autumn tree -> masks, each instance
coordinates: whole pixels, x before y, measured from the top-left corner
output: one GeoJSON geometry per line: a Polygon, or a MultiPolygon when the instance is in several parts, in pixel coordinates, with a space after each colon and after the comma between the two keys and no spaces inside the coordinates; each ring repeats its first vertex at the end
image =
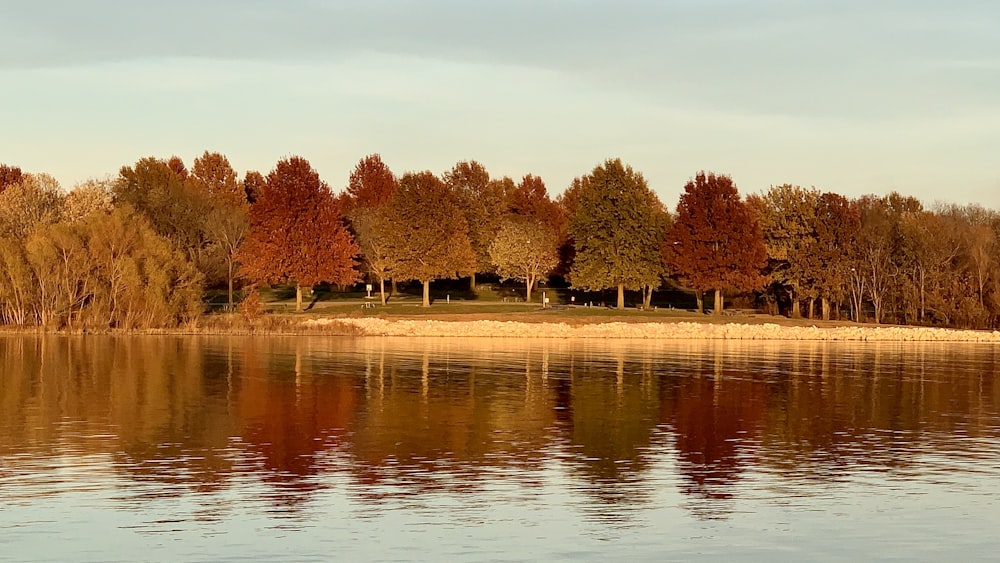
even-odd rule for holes
{"type": "Polygon", "coordinates": [[[569,275],[573,286],[589,290],[618,289],[617,306],[620,310],[625,308],[624,293],[626,289],[637,290],[647,286],[657,286],[663,272],[659,251],[665,228],[662,205],[641,174],[622,163],[620,159],[609,159],[580,180],[575,209],[569,220],[569,233],[575,244],[575,257],[569,275]]]}
{"type": "Polygon", "coordinates": [[[401,280],[419,280],[423,285],[423,306],[430,306],[429,287],[432,280],[446,278],[452,279],[473,274],[476,268],[476,257],[469,239],[467,222],[461,206],[460,196],[430,171],[415,173],[407,173],[400,180],[397,191],[388,209],[394,228],[391,232],[390,251],[394,261],[393,276],[401,280]]]}
{"type": "Polygon", "coordinates": [[[114,182],[110,180],[103,180],[91,179],[78,184],[64,197],[63,206],[63,220],[69,223],[79,222],[92,213],[109,213],[113,206],[113,200],[112,191],[114,182]]]}
{"type": "Polygon", "coordinates": [[[489,249],[490,257],[501,279],[513,279],[525,282],[525,301],[530,302],[533,288],[537,281],[541,280],[558,265],[558,252],[559,239],[554,228],[546,224],[540,219],[529,216],[512,215],[504,219],[489,249]]]}
{"type": "Polygon", "coordinates": [[[249,232],[249,205],[244,187],[238,180],[236,173],[225,156],[219,153],[210,153],[206,151],[201,157],[195,159],[188,182],[207,199],[207,213],[205,217],[204,232],[207,245],[203,262],[203,271],[211,269],[217,263],[224,268],[227,287],[228,306],[232,307],[234,303],[234,280],[238,265],[237,254],[249,232]]]}
{"type": "Polygon", "coordinates": [[[232,206],[239,206],[247,203],[246,193],[227,157],[220,153],[205,151],[201,156],[195,159],[189,177],[197,187],[207,193],[216,200],[232,206]]]}
{"type": "Polygon", "coordinates": [[[389,210],[385,207],[371,208],[359,207],[351,211],[350,225],[358,243],[363,260],[363,267],[367,273],[378,281],[380,300],[382,305],[386,304],[385,282],[395,273],[395,257],[392,246],[394,225],[391,221],[389,210]]]}
{"type": "Polygon", "coordinates": [[[82,318],[84,307],[94,290],[95,269],[86,245],[85,237],[81,232],[80,222],[43,225],[33,232],[26,245],[26,254],[37,282],[36,287],[39,319],[42,325],[59,327],[65,324],[73,328],[74,319],[82,318]]]}
{"type": "Polygon", "coordinates": [[[845,297],[851,278],[851,251],[855,243],[855,237],[860,228],[860,216],[857,205],[843,196],[827,192],[819,195],[817,199],[812,231],[814,239],[809,252],[799,256],[799,260],[810,277],[813,288],[818,292],[821,304],[821,312],[823,320],[830,320],[831,310],[834,303],[840,304],[845,297]]]}
{"type": "Polygon", "coordinates": [[[259,195],[263,190],[266,184],[266,179],[260,172],[254,171],[248,171],[244,176],[242,184],[246,200],[251,204],[255,203],[259,195]]]}
{"type": "Polygon", "coordinates": [[[685,191],[680,197],[674,222],[663,242],[663,256],[665,261],[681,280],[695,288],[698,293],[698,309],[703,309],[700,291],[715,289],[715,313],[719,314],[723,309],[723,290],[751,291],[763,287],[765,280],[760,271],[766,266],[767,253],[758,223],[746,203],[742,201],[730,177],[700,171],[685,187],[685,191]]]}
{"type": "Polygon", "coordinates": [[[156,232],[170,240],[175,248],[185,253],[189,260],[205,273],[212,273],[210,265],[205,263],[205,251],[208,245],[204,224],[211,208],[211,201],[207,193],[188,181],[188,173],[181,159],[175,156],[165,160],[148,157],[137,161],[135,165],[122,167],[119,173],[119,180],[114,187],[114,199],[117,206],[127,204],[146,217],[156,232]]]}
{"type": "Polygon", "coordinates": [[[342,198],[348,222],[361,250],[364,271],[378,281],[381,304],[386,304],[385,282],[392,274],[393,259],[389,249],[392,226],[388,219],[388,212],[386,208],[394,195],[399,181],[377,153],[364,158],[356,165],[349,178],[348,186],[342,198]]]}
{"type": "Polygon", "coordinates": [[[391,170],[382,160],[379,154],[371,154],[361,159],[350,174],[346,194],[348,198],[350,210],[359,207],[369,209],[381,208],[387,205],[396,189],[398,183],[397,179],[391,170]]]}
{"type": "Polygon", "coordinates": [[[483,165],[473,160],[459,162],[450,170],[443,174],[442,179],[457,197],[468,227],[468,237],[476,258],[476,264],[470,275],[470,288],[474,290],[476,282],[476,272],[490,272],[493,265],[489,255],[489,246],[492,242],[498,229],[504,208],[505,194],[501,189],[503,185],[491,181],[488,173],[483,165]]]}
{"type": "Polygon", "coordinates": [[[809,298],[809,317],[813,316],[813,299],[818,296],[812,282],[812,275],[807,258],[811,253],[815,241],[816,211],[819,195],[818,190],[785,184],[780,186],[773,186],[762,195],[752,195],[747,198],[747,203],[753,209],[762,232],[769,262],[768,270],[771,280],[787,292],[791,305],[791,316],[800,317],[800,302],[804,290],[809,298]]]}
{"type": "Polygon", "coordinates": [[[12,238],[0,236],[0,317],[4,324],[19,325],[28,325],[36,302],[36,281],[23,242],[12,238]]]}
{"type": "Polygon", "coordinates": [[[0,195],[10,186],[18,184],[22,181],[23,175],[21,169],[15,166],[11,166],[4,164],[0,164],[0,195]]]}
{"type": "Polygon", "coordinates": [[[169,240],[155,232],[145,216],[126,205],[115,208],[109,214],[91,214],[80,228],[88,253],[88,260],[94,267],[92,297],[84,314],[85,323],[101,327],[132,328],[168,327],[194,322],[202,313],[203,276],[169,240]]]}
{"type": "Polygon", "coordinates": [[[6,236],[24,242],[37,225],[56,222],[61,218],[64,195],[57,181],[49,174],[24,174],[19,182],[9,186],[0,195],[0,236],[6,236]]]}
{"type": "Polygon", "coordinates": [[[959,223],[939,212],[925,210],[905,215],[900,222],[900,246],[898,250],[901,267],[915,293],[912,307],[915,311],[914,318],[919,323],[926,323],[930,313],[947,321],[951,315],[947,302],[943,297],[949,273],[954,270],[962,249],[961,231],[958,227],[959,223]]]}
{"type": "Polygon", "coordinates": [[[339,284],[349,284],[358,281],[355,258],[359,249],[342,223],[330,188],[304,158],[293,157],[280,161],[267,177],[267,181],[250,210],[250,232],[246,241],[237,254],[243,275],[252,281],[269,283],[294,282],[296,287],[296,311],[302,311],[302,289],[324,281],[339,284]]]}

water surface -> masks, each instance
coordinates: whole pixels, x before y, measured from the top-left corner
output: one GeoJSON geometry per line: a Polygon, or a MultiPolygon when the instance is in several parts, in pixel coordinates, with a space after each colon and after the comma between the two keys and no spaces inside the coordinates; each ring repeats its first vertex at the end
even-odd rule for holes
{"type": "Polygon", "coordinates": [[[0,344],[0,560],[600,560],[805,560],[881,559],[912,560],[991,559],[1000,546],[1000,397],[998,349],[989,345],[587,341],[456,339],[352,339],[317,337],[65,337],[3,336],[0,344]]]}

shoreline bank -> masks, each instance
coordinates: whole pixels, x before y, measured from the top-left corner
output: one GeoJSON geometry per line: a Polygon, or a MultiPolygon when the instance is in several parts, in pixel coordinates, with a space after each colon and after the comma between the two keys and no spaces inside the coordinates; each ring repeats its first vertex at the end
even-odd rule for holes
{"type": "Polygon", "coordinates": [[[314,319],[301,322],[308,328],[326,327],[336,323],[350,328],[350,332],[363,336],[461,337],[480,338],[560,338],[696,340],[785,340],[808,341],[870,341],[973,342],[1000,343],[1000,331],[981,331],[918,327],[876,326],[840,326],[836,327],[784,326],[773,323],[753,324],[735,323],[715,324],[692,322],[653,322],[635,323],[617,322],[595,323],[575,326],[565,323],[531,323],[512,321],[475,320],[463,321],[413,320],[392,320],[377,318],[342,318],[338,319],[314,319]]]}
{"type": "Polygon", "coordinates": [[[988,331],[905,326],[853,325],[820,326],[736,321],[721,323],[677,320],[633,322],[614,321],[566,322],[556,320],[536,322],[491,320],[471,318],[467,320],[398,319],[375,317],[326,317],[302,319],[286,317],[262,323],[214,324],[169,329],[103,330],[50,330],[39,327],[0,327],[0,335],[53,335],[74,336],[97,335],[130,336],[150,335],[175,336],[295,336],[388,337],[502,339],[583,339],[628,340],[722,340],[853,342],[929,342],[1000,343],[1000,331],[988,331]]]}

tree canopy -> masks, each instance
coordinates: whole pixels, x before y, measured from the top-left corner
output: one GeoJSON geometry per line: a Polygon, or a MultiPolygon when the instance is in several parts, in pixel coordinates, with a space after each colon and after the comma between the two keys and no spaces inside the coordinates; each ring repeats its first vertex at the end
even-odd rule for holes
{"type": "Polygon", "coordinates": [[[677,206],[675,219],[663,242],[664,259],[671,269],[685,282],[700,291],[714,289],[716,293],[715,312],[720,313],[723,307],[723,290],[747,291],[762,288],[766,280],[760,271],[766,266],[767,254],[759,225],[747,205],[741,198],[730,177],[713,173],[699,172],[686,186],[677,206]]]}
{"type": "Polygon", "coordinates": [[[624,290],[658,286],[663,270],[659,250],[666,224],[662,205],[641,174],[622,163],[620,159],[614,159],[594,168],[590,174],[579,180],[575,207],[569,221],[569,231],[576,249],[575,256],[569,275],[574,287],[591,290],[618,288],[617,307],[624,309],[624,290]]]}
{"type": "Polygon", "coordinates": [[[468,234],[468,225],[460,203],[459,195],[430,171],[405,174],[400,180],[396,195],[391,201],[388,220],[393,226],[388,248],[393,261],[393,277],[402,280],[418,280],[424,284],[423,305],[430,306],[429,285],[432,280],[444,278],[456,278],[473,274],[476,268],[476,258],[468,234]]]}
{"type": "Polygon", "coordinates": [[[337,284],[348,284],[359,280],[355,258],[360,251],[342,223],[334,197],[328,186],[304,158],[292,157],[280,161],[271,172],[250,210],[250,233],[238,254],[242,274],[254,282],[294,282],[296,286],[296,309],[302,310],[302,289],[325,281],[337,284]]]}

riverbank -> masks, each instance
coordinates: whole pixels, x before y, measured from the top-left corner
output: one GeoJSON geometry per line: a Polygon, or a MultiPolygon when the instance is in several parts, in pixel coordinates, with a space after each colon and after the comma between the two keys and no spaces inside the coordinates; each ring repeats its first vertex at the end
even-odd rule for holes
{"type": "Polygon", "coordinates": [[[1000,332],[921,327],[864,325],[839,321],[813,321],[761,315],[726,317],[699,315],[649,317],[621,315],[580,317],[557,313],[553,316],[515,313],[458,314],[448,313],[429,318],[408,315],[394,316],[354,316],[335,314],[268,314],[251,322],[236,314],[219,314],[203,317],[196,325],[167,329],[52,330],[40,327],[0,327],[0,334],[38,334],[197,335],[238,336],[255,335],[292,336],[300,335],[321,336],[493,338],[679,340],[837,341],[872,342],[957,342],[1000,343],[1000,332]]]}
{"type": "Polygon", "coordinates": [[[368,336],[459,337],[488,338],[559,338],[707,340],[789,340],[812,341],[875,341],[1000,342],[1000,332],[976,331],[918,327],[874,326],[785,326],[774,323],[751,324],[739,322],[717,324],[698,322],[613,322],[573,325],[563,322],[547,323],[483,320],[450,321],[432,320],[398,320],[378,318],[357,318],[323,319],[308,319],[300,323],[307,329],[335,329],[338,325],[345,328],[347,333],[368,336]]]}

